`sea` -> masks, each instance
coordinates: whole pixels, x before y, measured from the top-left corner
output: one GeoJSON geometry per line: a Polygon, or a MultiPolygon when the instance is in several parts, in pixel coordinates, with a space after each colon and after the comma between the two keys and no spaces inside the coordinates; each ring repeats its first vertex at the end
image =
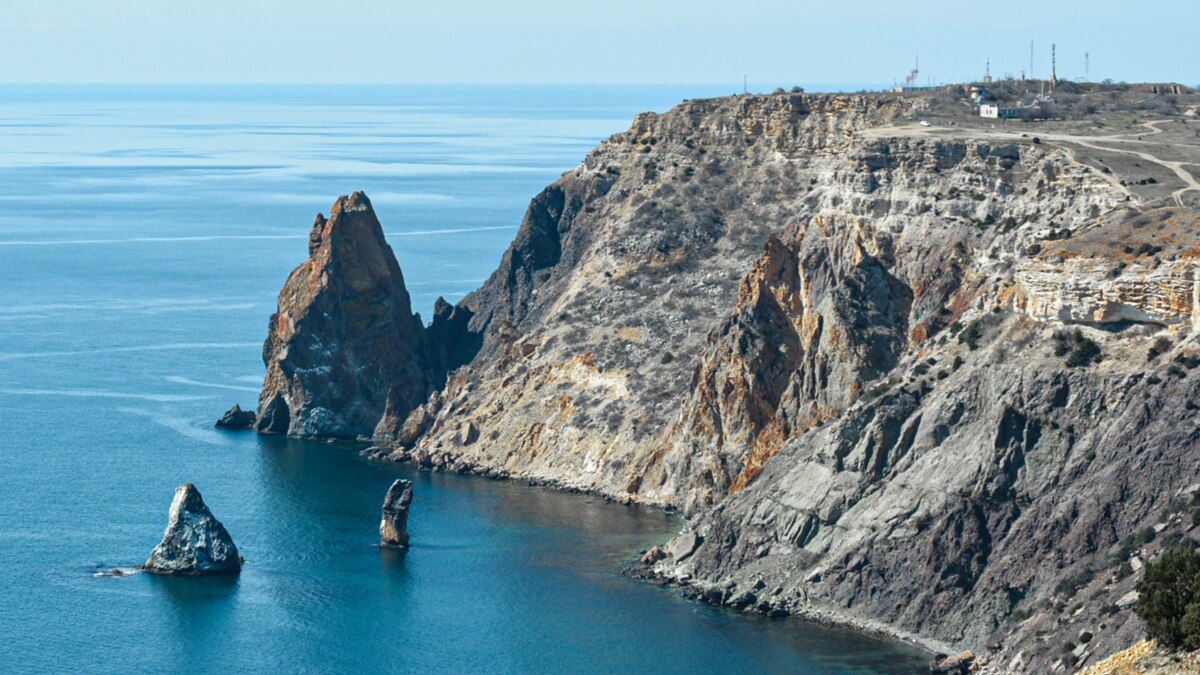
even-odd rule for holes
{"type": "Polygon", "coordinates": [[[927,670],[928,655],[908,645],[793,620],[771,620],[696,603],[620,573],[639,552],[672,536],[684,523],[675,515],[511,482],[440,473],[360,458],[359,447],[219,431],[212,424],[234,402],[253,409],[263,375],[262,344],[279,289],[290,270],[305,258],[311,221],[340,195],[361,189],[370,196],[403,270],[415,309],[428,318],[438,295],[454,302],[485,280],[514,236],[529,199],[643,111],[665,111],[683,99],[733,93],[725,86],[360,86],[334,85],[0,85],[0,673],[316,672],[515,673],[907,673],[927,670]],[[231,579],[104,575],[143,562],[162,535],[174,489],[186,480],[196,484],[247,560],[242,575],[231,579]],[[377,547],[380,506],[389,483],[400,476],[415,481],[410,550],[401,552],[377,547]]]}

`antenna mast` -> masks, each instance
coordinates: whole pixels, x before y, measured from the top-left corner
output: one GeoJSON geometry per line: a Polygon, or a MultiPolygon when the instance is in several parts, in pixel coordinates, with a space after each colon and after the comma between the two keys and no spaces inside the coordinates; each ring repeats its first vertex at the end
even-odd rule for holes
{"type": "Polygon", "coordinates": [[[1052,58],[1050,82],[1051,88],[1055,87],[1058,82],[1056,74],[1056,44],[1052,44],[1052,58]]]}
{"type": "Polygon", "coordinates": [[[919,87],[919,54],[915,56],[914,67],[906,78],[905,83],[905,88],[915,88],[919,87]]]}
{"type": "Polygon", "coordinates": [[[1085,82],[1089,82],[1090,55],[1088,52],[1085,52],[1085,82]]]}
{"type": "Polygon", "coordinates": [[[1034,72],[1034,41],[1031,40],[1030,45],[1030,63],[1029,76],[1030,80],[1035,79],[1034,72]]]}

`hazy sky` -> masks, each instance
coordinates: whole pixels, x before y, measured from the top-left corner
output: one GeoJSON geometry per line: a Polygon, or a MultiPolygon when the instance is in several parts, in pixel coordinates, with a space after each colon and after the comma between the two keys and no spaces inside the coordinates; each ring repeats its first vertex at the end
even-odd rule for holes
{"type": "Polygon", "coordinates": [[[956,1],[808,0],[556,0],[430,1],[391,0],[8,0],[1,13],[0,82],[717,82],[739,85],[744,74],[759,83],[889,83],[904,76],[919,51],[922,75],[950,81],[981,77],[989,56],[994,76],[1029,69],[1029,40],[1035,40],[1035,75],[1047,75],[1051,41],[1058,44],[1059,77],[1083,76],[1085,50],[1091,54],[1091,79],[1174,81],[1200,85],[1200,0],[1035,0],[956,1]]]}

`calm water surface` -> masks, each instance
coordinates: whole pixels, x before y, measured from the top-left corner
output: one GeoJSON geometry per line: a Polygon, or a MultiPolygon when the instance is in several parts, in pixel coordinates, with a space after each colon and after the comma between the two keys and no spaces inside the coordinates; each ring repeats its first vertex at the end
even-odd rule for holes
{"type": "Polygon", "coordinates": [[[682,98],[728,93],[702,87],[10,87],[0,87],[0,570],[0,668],[3,672],[336,671],[540,672],[920,672],[926,657],[904,646],[790,621],[769,621],[702,606],[620,576],[618,567],[640,549],[666,538],[681,522],[659,512],[479,478],[424,474],[360,459],[357,448],[217,432],[210,424],[232,402],[253,406],[262,376],[261,344],[277,291],[291,268],[304,258],[310,221],[339,195],[360,189],[369,193],[403,267],[416,309],[428,317],[437,295],[454,301],[484,280],[515,233],[528,198],[579,161],[599,139],[626,128],[636,111],[666,109],[682,98]],[[194,481],[249,561],[238,580],[94,577],[97,568],[140,563],[160,538],[175,485],[194,481]],[[416,481],[411,551],[400,553],[376,548],[379,507],[389,482],[400,475],[416,481]]]}

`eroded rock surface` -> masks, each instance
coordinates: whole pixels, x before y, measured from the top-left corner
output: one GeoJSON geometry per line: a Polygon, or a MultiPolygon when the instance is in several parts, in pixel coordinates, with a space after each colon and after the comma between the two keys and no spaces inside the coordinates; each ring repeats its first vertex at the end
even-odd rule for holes
{"type": "Polygon", "coordinates": [[[1169,541],[1200,534],[1187,509],[1200,485],[1197,415],[1200,406],[1196,234],[1200,220],[1183,199],[1144,205],[1138,193],[1059,136],[1043,142],[991,130],[931,129],[895,123],[919,112],[920,97],[780,95],[690,101],[663,115],[639,115],[630,131],[613,136],[532,201],[516,238],[489,281],[454,307],[440,302],[426,336],[439,335],[426,356],[450,376],[381,413],[391,449],[371,453],[433,467],[524,478],[604,494],[623,501],[676,506],[692,517],[683,535],[645,554],[650,574],[678,584],[695,597],[749,611],[841,621],[942,644],[947,655],[971,648],[977,665],[998,672],[1047,672],[1068,667],[1063,644],[1086,631],[1095,637],[1070,651],[1070,661],[1087,664],[1135,642],[1141,628],[1125,598],[1140,566],[1169,541]],[[1130,541],[1148,528],[1157,539],[1130,541]]]}
{"type": "Polygon", "coordinates": [[[292,272],[279,295],[278,311],[272,316],[263,356],[268,370],[260,398],[257,425],[259,432],[305,437],[392,436],[403,419],[443,383],[444,365],[430,346],[419,316],[414,315],[400,269],[366,194],[358,193],[337,200],[328,219],[318,214],[310,233],[309,258],[292,272]]]}
{"type": "Polygon", "coordinates": [[[382,509],[382,518],[380,526],[380,537],[382,546],[405,548],[409,543],[409,536],[407,528],[407,522],[413,497],[413,487],[410,481],[403,479],[396,479],[390,487],[385,497],[382,509]]]}
{"type": "Polygon", "coordinates": [[[230,575],[239,573],[242,565],[242,560],[237,548],[225,528],[213,515],[204,502],[200,493],[192,483],[185,483],[176,489],[169,513],[169,521],[162,540],[154,549],[142,567],[145,572],[166,575],[230,575]]]}

